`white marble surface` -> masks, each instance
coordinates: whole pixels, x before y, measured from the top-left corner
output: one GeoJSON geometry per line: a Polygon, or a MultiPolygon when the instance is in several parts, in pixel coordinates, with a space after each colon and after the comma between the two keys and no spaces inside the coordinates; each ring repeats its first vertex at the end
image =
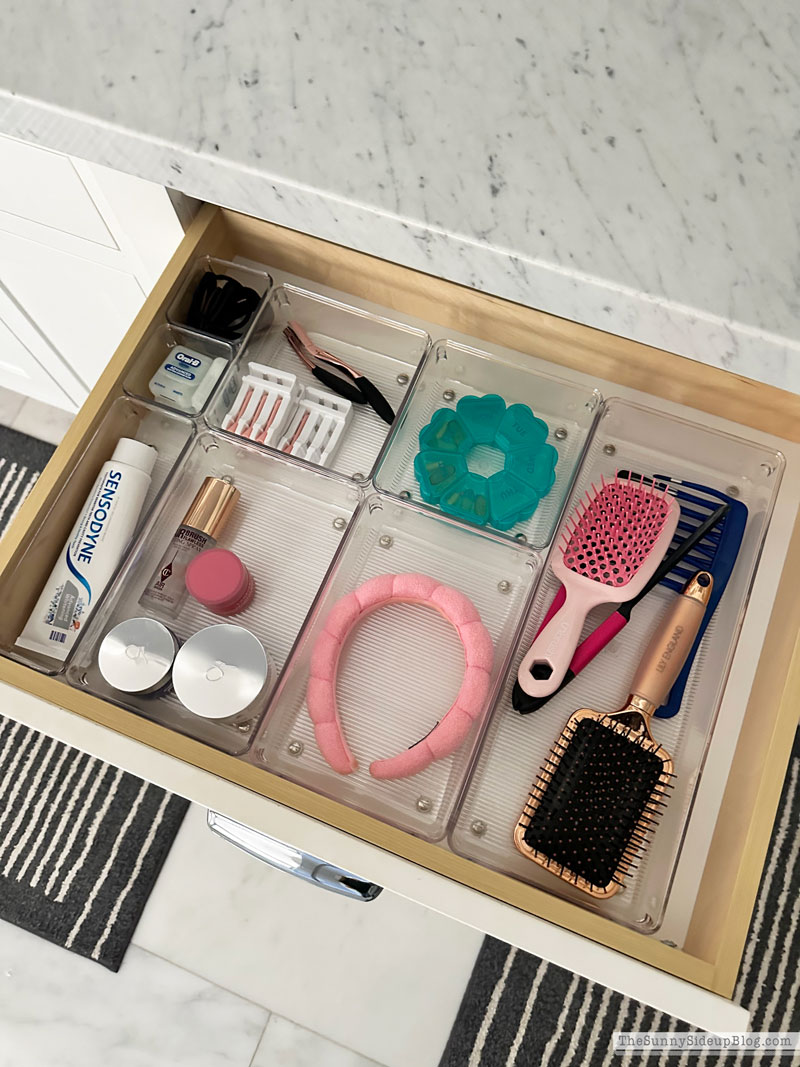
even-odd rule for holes
{"type": "Polygon", "coordinates": [[[117,974],[0,921],[0,1067],[246,1067],[378,1067],[382,1065],[220,987],[156,955],[132,945],[117,974]]]}
{"type": "Polygon", "coordinates": [[[318,889],[272,869],[211,834],[205,826],[205,812],[192,807],[167,860],[133,939],[138,945],[372,1060],[390,1067],[436,1067],[484,935],[386,891],[373,903],[361,904],[318,889]]]}
{"type": "Polygon", "coordinates": [[[14,423],[22,408],[25,402],[25,398],[20,394],[0,387],[0,425],[9,428],[15,428],[14,423]]]}
{"type": "Polygon", "coordinates": [[[0,1067],[164,1067],[249,1067],[268,1018],[267,1010],[133,946],[117,975],[2,921],[0,925],[0,1067]]]}
{"type": "Polygon", "coordinates": [[[62,440],[74,417],[73,414],[4,388],[0,385],[0,425],[34,437],[57,446],[62,440]]]}
{"type": "Polygon", "coordinates": [[[366,10],[350,2],[193,0],[192,5],[109,5],[98,0],[54,6],[45,0],[8,0],[1,15],[4,38],[15,41],[0,69],[0,130],[132,172],[212,200],[526,303],[800,391],[800,344],[797,169],[800,158],[800,87],[797,63],[800,23],[793,0],[742,0],[718,9],[696,0],[682,4],[590,5],[571,0],[556,5],[509,0],[497,5],[377,1],[366,10]]]}
{"type": "Polygon", "coordinates": [[[250,1067],[379,1067],[374,1060],[369,1060],[350,1050],[334,1044],[327,1039],[283,1018],[271,1016],[250,1067]]]}
{"type": "Polygon", "coordinates": [[[72,413],[57,408],[30,397],[26,398],[4,389],[0,389],[0,423],[54,445],[59,445],[74,418],[72,413]],[[14,412],[13,410],[15,401],[20,401],[14,412]]]}

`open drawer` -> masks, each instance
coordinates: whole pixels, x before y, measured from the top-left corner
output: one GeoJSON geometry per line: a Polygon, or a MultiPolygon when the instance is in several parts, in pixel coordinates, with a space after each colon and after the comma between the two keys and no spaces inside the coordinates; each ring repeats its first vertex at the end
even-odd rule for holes
{"type": "MultiPolygon", "coordinates": [[[[568,322],[212,206],[204,207],[0,546],[0,589],[6,609],[0,627],[0,680],[76,715],[74,731],[28,698],[20,698],[20,716],[197,800],[233,816],[306,849],[489,931],[702,1025],[713,1025],[697,1006],[708,1003],[695,986],[728,999],[732,994],[797,721],[800,686],[800,602],[795,592],[800,575],[800,398],[698,363],[568,322]],[[677,869],[670,897],[687,903],[671,927],[648,933],[520,878],[461,843],[464,818],[472,821],[470,777],[488,758],[496,730],[475,731],[453,777],[431,778],[428,790],[401,793],[409,818],[392,819],[378,806],[339,796],[316,764],[295,773],[284,743],[310,749],[313,735],[296,737],[308,649],[303,642],[330,598],[352,590],[351,579],[375,576],[375,553],[392,547],[401,559],[386,570],[420,570],[425,544],[440,545],[449,524],[464,540],[469,572],[486,572],[477,596],[499,652],[489,696],[496,716],[504,699],[503,686],[539,594],[548,544],[597,429],[601,393],[748,443],[780,460],[780,484],[770,496],[765,528],[752,558],[752,582],[743,587],[732,660],[719,665],[721,687],[737,707],[702,755],[702,787],[716,797],[715,817],[687,830],[704,872],[677,869]],[[136,435],[147,419],[167,434],[174,474],[163,472],[135,552],[124,560],[96,618],[120,610],[119,587],[126,574],[144,570],[142,536],[169,537],[163,509],[172,489],[186,495],[186,475],[205,439],[216,438],[226,456],[238,447],[217,416],[241,386],[234,356],[204,414],[189,419],[134,397],[155,368],[142,366],[193,261],[203,255],[264,265],[278,286],[309,287],[320,301],[348,301],[392,331],[392,372],[381,385],[399,413],[393,442],[409,445],[398,430],[430,415],[429,405],[417,402],[428,382],[447,385],[454,361],[488,354],[504,383],[529,367],[563,393],[556,441],[580,442],[561,475],[562,493],[530,523],[476,533],[423,501],[408,499],[409,488],[387,447],[366,434],[355,438],[364,452],[328,476],[301,459],[294,465],[326,526],[326,540],[314,556],[314,581],[303,586],[291,641],[281,644],[272,687],[264,698],[265,725],[248,720],[252,745],[232,745],[180,722],[98,693],[91,680],[91,625],[65,672],[22,657],[12,649],[115,438],[136,435]],[[263,742],[272,732],[281,738],[281,759],[272,759],[263,742]],[[658,1000],[659,990],[671,981],[683,994],[658,1000]],[[451,362],[441,375],[433,363],[444,350],[451,362]],[[414,545],[406,555],[398,530],[414,545]]],[[[292,495],[297,487],[282,474],[288,464],[263,447],[263,458],[277,473],[269,478],[292,495]]],[[[270,333],[272,321],[255,322],[247,350],[270,333]]],[[[458,585],[458,568],[450,561],[447,581],[458,585]]],[[[271,626],[269,618],[254,617],[252,628],[271,626]]],[[[288,561],[295,549],[282,529],[288,561]]],[[[400,748],[415,738],[391,738],[400,748]]]]}

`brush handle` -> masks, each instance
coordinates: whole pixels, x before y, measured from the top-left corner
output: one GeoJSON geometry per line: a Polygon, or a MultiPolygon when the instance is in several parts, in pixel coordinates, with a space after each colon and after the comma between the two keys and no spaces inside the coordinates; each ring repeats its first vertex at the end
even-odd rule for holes
{"type": "Polygon", "coordinates": [[[624,614],[617,610],[606,619],[577,647],[570,664],[570,669],[575,677],[582,672],[596,656],[604,648],[622,631],[629,621],[629,615],[624,614]]]}
{"type": "Polygon", "coordinates": [[[535,636],[538,636],[564,604],[566,597],[566,591],[563,585],[561,585],[554,597],[537,631],[535,636]]]}
{"type": "Polygon", "coordinates": [[[583,581],[578,584],[570,584],[568,577],[551,605],[544,623],[537,634],[531,647],[519,666],[517,679],[520,687],[527,696],[536,698],[549,696],[558,689],[569,667],[589,611],[609,599],[609,588],[599,583],[583,581]],[[533,670],[542,676],[536,677],[533,670]]]}
{"type": "MultiPolygon", "coordinates": [[[[570,662],[569,667],[557,689],[553,693],[541,698],[530,697],[520,691],[519,682],[515,684],[511,703],[520,714],[529,714],[540,709],[557,693],[563,690],[626,625],[629,619],[618,611],[610,616],[582,642],[578,646],[570,662]]],[[[563,590],[559,590],[558,606],[554,611],[555,599],[541,627],[539,632],[563,603],[563,590]]]]}
{"type": "Polygon", "coordinates": [[[663,704],[689,653],[702,621],[713,587],[713,578],[709,572],[701,571],[694,575],[680,594],[674,598],[642,657],[631,686],[632,695],[641,697],[656,708],[663,704]]]}

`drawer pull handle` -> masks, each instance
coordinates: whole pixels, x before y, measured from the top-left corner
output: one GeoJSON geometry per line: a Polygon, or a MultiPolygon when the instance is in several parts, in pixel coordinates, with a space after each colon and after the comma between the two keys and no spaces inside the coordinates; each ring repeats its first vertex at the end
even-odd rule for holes
{"type": "Polygon", "coordinates": [[[377,898],[382,891],[382,887],[315,857],[219,813],[209,810],[207,818],[209,828],[228,842],[237,846],[250,855],[277,869],[309,882],[323,889],[363,902],[369,902],[377,898]]]}

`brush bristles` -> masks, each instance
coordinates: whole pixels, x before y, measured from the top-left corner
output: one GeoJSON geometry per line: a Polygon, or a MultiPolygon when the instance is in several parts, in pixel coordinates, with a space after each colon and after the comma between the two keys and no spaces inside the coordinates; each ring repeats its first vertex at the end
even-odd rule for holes
{"type": "Polygon", "coordinates": [[[603,477],[599,488],[593,484],[566,523],[562,535],[561,547],[566,565],[572,570],[593,580],[615,587],[624,586],[632,579],[650,553],[675,505],[664,486],[656,486],[630,476],[624,478],[617,475],[607,483],[603,477]]]}
{"type": "Polygon", "coordinates": [[[647,846],[669,796],[673,779],[665,764],[666,756],[655,741],[607,715],[599,719],[588,717],[566,727],[542,766],[519,821],[526,847],[542,866],[582,889],[601,895],[614,886],[621,886],[627,874],[635,869],[634,861],[647,846]]]}

